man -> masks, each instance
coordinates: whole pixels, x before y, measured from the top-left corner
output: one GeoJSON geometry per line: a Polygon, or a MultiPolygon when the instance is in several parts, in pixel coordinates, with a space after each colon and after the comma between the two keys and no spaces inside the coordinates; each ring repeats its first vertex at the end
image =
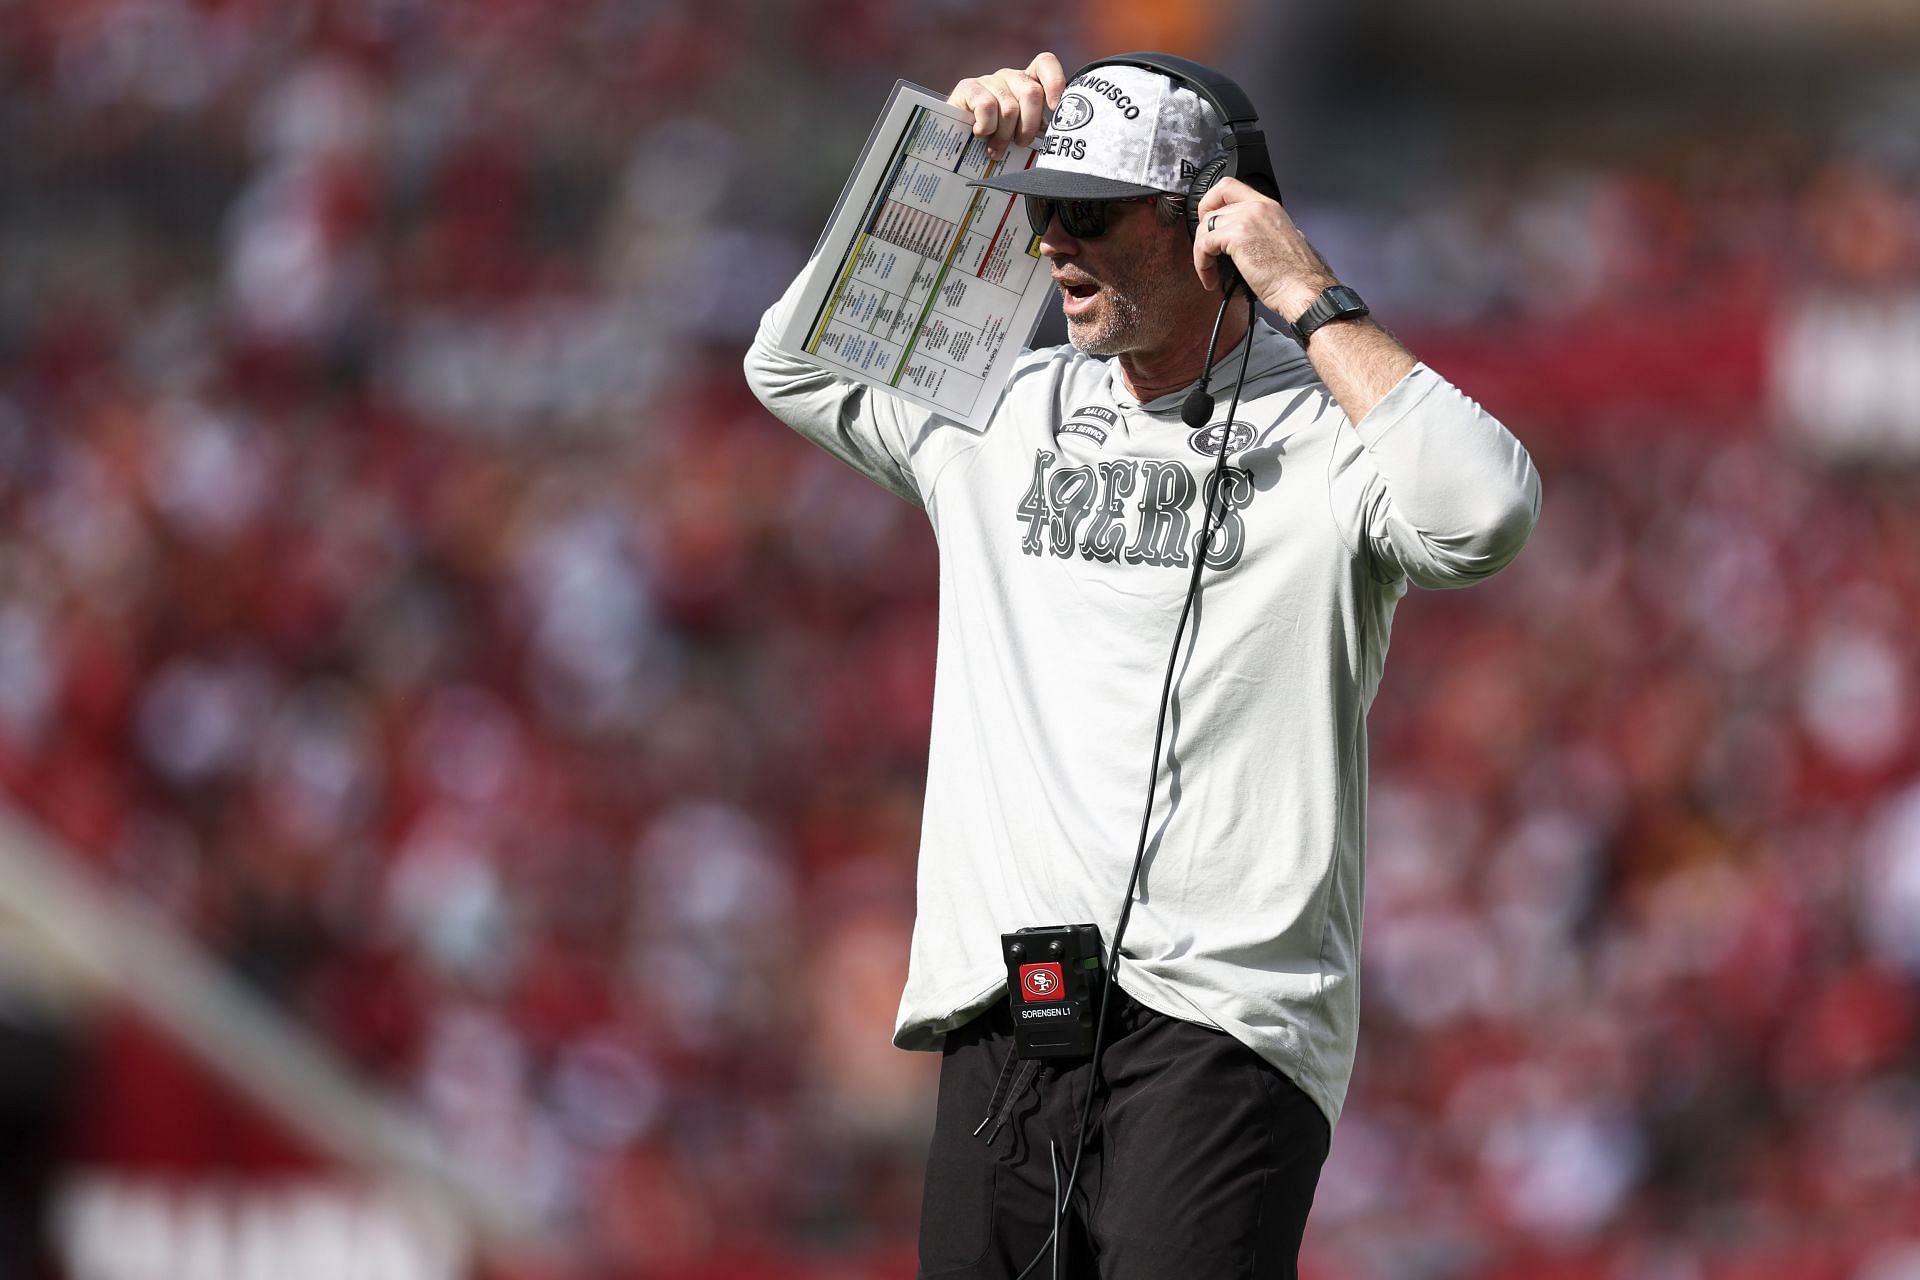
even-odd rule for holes
{"type": "MultiPolygon", "coordinates": [[[[1349,302],[1300,345],[1261,322],[1249,329],[1243,300],[1227,309],[1212,385],[1229,388],[1246,355],[1245,391],[1229,423],[1227,397],[1199,430],[1181,422],[1222,299],[1218,258],[1227,254],[1260,301],[1292,323],[1339,283],[1278,203],[1231,179],[1206,190],[1193,239],[1174,193],[1218,145],[1219,114],[1183,83],[1136,66],[1096,66],[1078,80],[1072,118],[1114,145],[1081,149],[1043,140],[1038,165],[993,184],[1060,201],[1036,206],[1073,346],[1025,353],[986,430],[969,429],[779,354],[771,342],[794,294],[771,310],[745,363],[754,390],[783,421],[928,513],[941,553],[939,648],[914,939],[894,1043],[945,1053],[921,1231],[921,1276],[1017,1277],[1045,1248],[1090,1079],[1088,1064],[1014,1061],[999,935],[1025,926],[1093,921],[1111,938],[1133,862],[1161,684],[1195,556],[1205,556],[1204,584],[1180,648],[1146,856],[1124,939],[1086,1156],[1072,1193],[1068,1259],[1107,1280],[1294,1275],[1302,1229],[1350,1073],[1357,1026],[1368,707],[1381,676],[1392,613],[1408,582],[1455,587],[1492,575],[1518,552],[1538,516],[1539,480],[1516,439],[1349,302]],[[1207,472],[1225,432],[1230,468],[1212,485],[1207,472]],[[1204,493],[1219,526],[1199,545],[1204,493]]],[[[950,98],[994,149],[1033,142],[1072,86],[1051,53],[1025,67],[960,81],[950,98]]]]}

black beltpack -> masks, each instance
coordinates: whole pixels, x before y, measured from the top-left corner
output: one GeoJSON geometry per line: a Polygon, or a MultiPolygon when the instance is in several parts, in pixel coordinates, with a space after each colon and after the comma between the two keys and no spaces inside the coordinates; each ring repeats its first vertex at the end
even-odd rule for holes
{"type": "Polygon", "coordinates": [[[1087,924],[1030,927],[1002,935],[1017,1056],[1022,1059],[1086,1056],[1092,1054],[1103,967],[1100,934],[1097,925],[1087,924]]]}

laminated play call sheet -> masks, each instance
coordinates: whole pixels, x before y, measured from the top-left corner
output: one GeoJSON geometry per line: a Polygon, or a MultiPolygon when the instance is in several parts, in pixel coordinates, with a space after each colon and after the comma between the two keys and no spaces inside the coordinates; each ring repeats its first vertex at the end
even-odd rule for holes
{"type": "Polygon", "coordinates": [[[1017,195],[967,185],[967,181],[1031,163],[1031,148],[1011,147],[999,161],[989,161],[984,141],[971,135],[971,118],[928,90],[898,81],[844,190],[813,258],[789,327],[778,339],[781,349],[974,427],[983,426],[1053,291],[1047,266],[1017,195]]]}

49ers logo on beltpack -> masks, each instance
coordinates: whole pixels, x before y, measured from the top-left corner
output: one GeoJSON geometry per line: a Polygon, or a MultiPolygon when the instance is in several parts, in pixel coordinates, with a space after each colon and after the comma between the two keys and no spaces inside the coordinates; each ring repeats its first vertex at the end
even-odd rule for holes
{"type": "Polygon", "coordinates": [[[1056,962],[1021,965],[1019,973],[1023,994],[1028,1000],[1059,1001],[1065,998],[1064,977],[1061,965],[1056,962]]]}

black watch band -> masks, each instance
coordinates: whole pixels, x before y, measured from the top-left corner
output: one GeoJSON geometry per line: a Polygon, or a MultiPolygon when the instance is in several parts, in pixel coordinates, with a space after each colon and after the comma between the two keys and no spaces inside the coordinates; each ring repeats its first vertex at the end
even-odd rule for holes
{"type": "Polygon", "coordinates": [[[1334,285],[1323,291],[1313,303],[1293,324],[1297,340],[1304,349],[1312,335],[1327,323],[1369,315],[1371,311],[1355,290],[1345,285],[1334,285]]]}

